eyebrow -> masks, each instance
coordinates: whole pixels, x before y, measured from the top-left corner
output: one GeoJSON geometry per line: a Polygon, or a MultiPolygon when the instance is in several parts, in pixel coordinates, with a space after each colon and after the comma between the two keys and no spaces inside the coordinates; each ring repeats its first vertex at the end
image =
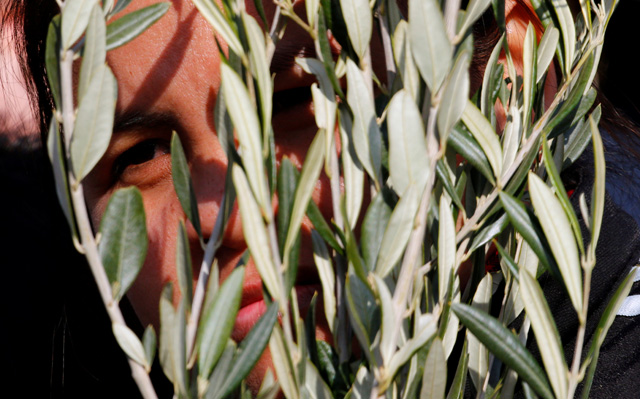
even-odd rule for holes
{"type": "Polygon", "coordinates": [[[170,126],[172,129],[176,129],[179,123],[176,115],[172,112],[148,112],[133,110],[134,111],[129,110],[122,113],[117,112],[114,119],[113,132],[115,134],[128,130],[139,128],[153,128],[170,126]]]}

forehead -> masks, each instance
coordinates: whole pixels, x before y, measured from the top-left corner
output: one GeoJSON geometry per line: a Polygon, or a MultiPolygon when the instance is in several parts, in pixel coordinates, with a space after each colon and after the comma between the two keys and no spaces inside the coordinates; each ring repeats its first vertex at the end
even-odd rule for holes
{"type": "MultiPolygon", "coordinates": [[[[190,1],[182,0],[173,0],[167,13],[149,29],[128,44],[109,52],[107,60],[117,79],[119,92],[118,111],[145,111],[151,108],[157,111],[175,107],[179,104],[193,106],[217,91],[219,84],[219,57],[212,30],[190,1]]],[[[158,2],[158,0],[134,0],[127,8],[125,14],[158,2]]]]}

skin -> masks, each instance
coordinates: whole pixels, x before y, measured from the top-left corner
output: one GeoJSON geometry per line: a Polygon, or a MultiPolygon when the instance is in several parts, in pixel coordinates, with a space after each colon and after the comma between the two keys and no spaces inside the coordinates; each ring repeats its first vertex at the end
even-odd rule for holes
{"type": "MultiPolygon", "coordinates": [[[[180,136],[190,166],[205,238],[212,231],[223,195],[227,161],[214,129],[213,111],[220,85],[220,59],[211,28],[188,0],[173,0],[171,8],[156,24],[132,42],[108,53],[108,62],[118,81],[116,127],[108,151],[87,179],[85,185],[87,200],[94,226],[98,226],[111,194],[119,188],[134,185],[141,190],[146,213],[149,245],[146,261],[138,278],[127,295],[143,325],[159,326],[158,303],[161,291],[168,282],[177,282],[174,259],[178,222],[186,219],[173,187],[169,146],[173,130],[180,136]]],[[[300,168],[316,130],[310,99],[302,99],[273,113],[277,158],[287,157],[300,168]]],[[[312,55],[313,43],[294,23],[290,23],[275,55],[272,71],[275,75],[275,92],[310,86],[314,80],[293,63],[295,56],[312,55]]],[[[240,219],[236,208],[226,231],[222,246],[217,253],[222,281],[228,276],[246,249],[240,219]]],[[[311,253],[309,220],[303,222],[298,286],[307,287],[298,291],[303,310],[318,282],[311,253]]],[[[243,289],[243,307],[260,295],[261,281],[253,263],[248,262],[243,289]]],[[[329,180],[323,176],[316,185],[313,198],[327,219],[331,217],[329,180]]],[[[188,233],[196,278],[203,254],[194,228],[188,224],[188,233]]],[[[267,353],[249,377],[249,385],[256,391],[270,362],[267,353]]],[[[250,320],[246,323],[237,323],[233,333],[233,339],[241,340],[260,314],[259,309],[247,316],[250,320]]],[[[329,340],[330,336],[326,321],[318,320],[317,338],[329,340]]],[[[152,4],[158,0],[136,0],[127,9],[127,13],[152,4]]],[[[274,8],[272,2],[264,1],[267,15],[272,15],[274,8]]],[[[303,1],[298,1],[296,10],[301,17],[305,12],[303,1]]],[[[246,1],[248,11],[256,16],[252,1],[246,1]]],[[[380,58],[375,45],[372,51],[374,63],[380,58]]],[[[333,41],[334,51],[339,52],[338,45],[333,41]]],[[[176,291],[174,303],[180,299],[176,291]]]]}

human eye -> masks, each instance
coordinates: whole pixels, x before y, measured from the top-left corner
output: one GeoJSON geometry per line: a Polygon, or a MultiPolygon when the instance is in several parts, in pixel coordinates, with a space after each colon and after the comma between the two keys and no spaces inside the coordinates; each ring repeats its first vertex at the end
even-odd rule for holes
{"type": "Polygon", "coordinates": [[[155,182],[168,171],[170,171],[170,145],[167,140],[159,138],[146,139],[134,144],[119,155],[117,157],[113,163],[111,174],[115,184],[124,186],[133,185],[142,185],[155,182]]]}

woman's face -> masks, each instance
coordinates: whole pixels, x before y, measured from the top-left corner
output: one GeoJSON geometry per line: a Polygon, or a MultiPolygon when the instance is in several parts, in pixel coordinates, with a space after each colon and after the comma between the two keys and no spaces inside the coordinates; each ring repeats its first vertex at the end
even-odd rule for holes
{"type": "MultiPolygon", "coordinates": [[[[171,8],[154,26],[130,43],[109,53],[108,62],[118,81],[118,97],[115,128],[108,151],[86,181],[86,193],[94,225],[98,225],[111,194],[118,188],[135,185],[141,190],[146,213],[149,247],[144,267],[127,295],[144,326],[151,323],[158,327],[158,304],[161,291],[167,282],[176,282],[175,259],[176,238],[179,221],[186,219],[173,187],[169,146],[172,130],[180,136],[190,166],[201,217],[202,230],[206,237],[212,230],[223,196],[227,163],[225,154],[216,136],[213,111],[220,85],[220,58],[212,30],[189,0],[173,0],[171,8]]],[[[286,90],[311,86],[313,79],[296,66],[293,57],[306,55],[314,44],[291,22],[274,58],[275,91],[281,105],[275,107],[273,118],[278,159],[287,155],[298,167],[303,163],[306,151],[317,130],[312,113],[310,96],[292,95],[286,90]]],[[[260,277],[250,261],[245,274],[241,308],[233,333],[233,339],[241,340],[264,310],[260,277]]],[[[222,280],[229,275],[246,248],[237,207],[232,216],[221,247],[217,253],[222,280]]],[[[303,303],[319,287],[309,243],[309,222],[304,221],[299,271],[299,295],[303,303]]],[[[324,177],[316,186],[313,198],[326,216],[330,218],[328,202],[324,197],[328,190],[328,182],[324,177]]],[[[194,229],[188,226],[195,277],[198,273],[203,254],[194,229]]],[[[158,0],[135,0],[127,9],[127,13],[152,4],[158,0]]],[[[326,323],[319,323],[318,338],[327,336],[326,323]]],[[[253,2],[248,0],[247,8],[254,16],[253,2]]],[[[269,0],[265,5],[269,16],[273,9],[269,0]]],[[[304,2],[296,4],[304,13],[304,2]]]]}

